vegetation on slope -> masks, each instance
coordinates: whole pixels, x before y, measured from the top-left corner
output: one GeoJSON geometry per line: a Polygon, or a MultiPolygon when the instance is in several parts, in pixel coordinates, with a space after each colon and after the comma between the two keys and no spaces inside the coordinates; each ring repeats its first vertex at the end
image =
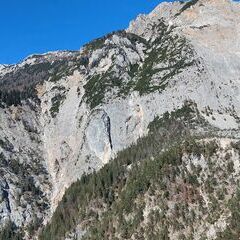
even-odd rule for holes
{"type": "MultiPolygon", "coordinates": [[[[130,84],[132,83],[124,81],[124,77],[127,73],[133,77],[133,75],[137,70],[136,66],[130,66],[129,69],[123,68],[116,64],[103,73],[96,73],[87,77],[87,82],[84,87],[85,91],[84,97],[89,105],[91,109],[99,105],[104,102],[107,93],[110,92],[113,94],[114,89],[117,89],[117,96],[121,97],[125,97],[129,93],[131,89],[130,84]],[[115,66],[117,68],[120,74],[116,74],[115,66]]],[[[146,40],[134,34],[128,33],[125,31],[117,31],[105,36],[105,37],[97,39],[86,45],[84,49],[85,49],[86,54],[90,54],[98,49],[104,49],[104,56],[101,58],[108,56],[109,52],[117,48],[119,49],[119,55],[125,57],[125,53],[124,48],[119,46],[115,44],[111,44],[105,45],[105,41],[112,38],[115,35],[119,37],[128,39],[131,43],[131,46],[125,46],[125,48],[133,48],[133,51],[136,51],[136,45],[139,44],[147,45],[146,40]]],[[[101,59],[99,59],[94,61],[90,67],[91,68],[97,67],[101,59]]],[[[113,62],[116,56],[112,56],[113,62]]]]}
{"type": "Polygon", "coordinates": [[[117,190],[120,194],[124,187],[127,177],[127,167],[141,160],[155,156],[158,156],[161,151],[166,144],[174,139],[180,138],[187,133],[182,123],[173,119],[167,122],[165,128],[169,130],[163,131],[161,130],[152,132],[147,136],[138,140],[137,144],[130,147],[124,150],[118,154],[118,157],[101,169],[99,172],[84,176],[67,190],[52,219],[51,223],[49,223],[41,234],[40,239],[60,239],[78,223],[79,219],[86,219],[92,215],[91,208],[88,204],[96,199],[96,200],[100,206],[111,206],[115,200],[117,190]],[[161,141],[165,138],[165,142],[161,141]],[[88,208],[90,212],[87,211],[88,208]]]}
{"type": "Polygon", "coordinates": [[[179,73],[185,68],[189,66],[193,65],[193,53],[190,46],[187,43],[185,39],[172,33],[173,27],[165,24],[163,20],[156,26],[159,35],[150,45],[150,50],[147,55],[147,57],[144,61],[142,66],[138,69],[139,71],[136,77],[136,84],[134,90],[138,90],[141,95],[155,91],[159,91],[164,90],[167,85],[169,80],[174,76],[179,73]]]}
{"type": "Polygon", "coordinates": [[[43,82],[48,80],[54,82],[55,82],[65,77],[73,74],[74,70],[79,69],[81,65],[87,66],[85,65],[88,64],[88,59],[84,56],[79,56],[79,52],[70,52],[67,56],[62,58],[56,59],[53,61],[44,58],[44,56],[33,56],[33,58],[37,58],[39,62],[37,62],[31,65],[27,64],[23,66],[19,67],[16,64],[16,68],[2,76],[0,76],[0,107],[6,107],[14,105],[21,105],[23,100],[32,99],[36,101],[39,101],[37,94],[36,87],[38,84],[42,84],[43,82]]]}
{"type": "MultiPolygon", "coordinates": [[[[35,181],[35,176],[43,175],[48,176],[45,167],[41,164],[43,161],[39,155],[31,153],[32,159],[31,157],[32,162],[22,162],[20,158],[12,155],[4,154],[7,152],[14,152],[14,145],[5,138],[0,137],[0,173],[2,177],[8,175],[10,180],[8,183],[3,177],[1,180],[1,191],[0,204],[4,206],[5,205],[8,211],[11,212],[13,207],[11,196],[12,185],[14,184],[15,187],[14,192],[14,199],[16,206],[21,206],[24,208],[31,206],[33,210],[37,209],[39,211],[44,213],[49,207],[47,197],[42,188],[40,187],[39,182],[35,181]]],[[[0,240],[18,240],[22,239],[24,235],[23,232],[26,231],[31,235],[34,232],[39,228],[43,220],[43,216],[34,213],[31,217],[33,222],[28,225],[27,229],[23,229],[23,227],[16,226],[14,223],[9,220],[3,227],[0,231],[0,240]]]]}
{"type": "MultiPolygon", "coordinates": [[[[46,59],[42,56],[33,56],[38,60],[33,64],[26,64],[0,77],[0,107],[15,105],[21,105],[22,100],[26,100],[30,98],[38,100],[36,89],[36,85],[42,83],[47,80],[52,82],[56,82],[68,76],[72,75],[76,69],[86,75],[87,81],[84,87],[85,91],[84,98],[92,109],[107,101],[109,96],[112,98],[117,97],[127,97],[131,91],[138,91],[141,95],[156,91],[161,91],[165,89],[170,79],[187,67],[193,65],[194,62],[192,49],[185,39],[173,33],[173,27],[166,24],[162,18],[157,26],[154,27],[154,31],[159,32],[158,37],[153,41],[147,41],[143,38],[134,34],[123,31],[117,31],[95,40],[84,46],[83,52],[70,52],[63,57],[46,59]],[[139,45],[145,53],[145,58],[134,64],[128,62],[127,66],[118,63],[118,57],[127,58],[127,51],[135,52],[139,56],[138,47],[139,45]],[[112,66],[105,72],[101,73],[98,71],[94,73],[94,68],[98,67],[102,58],[111,56],[112,66]],[[90,64],[89,59],[96,50],[103,51],[100,57],[90,64]],[[109,42],[113,36],[117,36],[124,41],[120,43],[109,42]],[[112,51],[116,54],[111,55],[112,51]],[[105,40],[109,40],[107,44],[105,40]]],[[[51,114],[55,115],[58,109],[57,104],[54,104],[51,114]]]]}
{"type": "Polygon", "coordinates": [[[22,234],[18,231],[16,227],[13,223],[9,221],[10,222],[7,222],[3,229],[0,232],[0,240],[23,240],[23,234],[22,234]]]}
{"type": "MultiPolygon", "coordinates": [[[[168,239],[171,234],[176,234],[181,239],[193,239],[193,234],[199,225],[207,226],[215,223],[223,212],[219,209],[231,209],[225,205],[229,196],[228,185],[234,170],[230,158],[215,141],[202,141],[196,140],[189,135],[189,125],[196,121],[200,121],[193,105],[189,103],[174,113],[166,113],[163,118],[157,118],[149,126],[150,130],[149,135],[138,140],[136,144],[120,152],[114,160],[102,168],[99,172],[84,176],[67,190],[51,221],[43,230],[40,236],[41,240],[64,239],[64,236],[77,227],[86,231],[83,240],[104,239],[129,239],[133,237],[137,239],[168,239]],[[199,164],[187,163],[185,156],[198,159],[199,164]],[[204,202],[201,191],[209,198],[209,206],[204,202]],[[223,163],[213,160],[223,153],[223,163]],[[204,170],[200,163],[203,157],[207,167],[204,170]],[[174,208],[169,208],[170,204],[174,208]]],[[[237,188],[237,179],[230,183],[233,188],[237,188]]]]}
{"type": "Polygon", "coordinates": [[[50,111],[52,118],[55,118],[57,114],[59,111],[59,109],[64,100],[65,100],[66,96],[65,97],[64,93],[60,93],[56,95],[51,99],[52,104],[52,108],[51,106],[50,111]]]}
{"type": "Polygon", "coordinates": [[[30,87],[31,88],[26,88],[20,91],[21,90],[1,91],[0,89],[0,107],[10,106],[14,105],[15,106],[22,105],[22,101],[31,98],[37,100],[38,100],[37,97],[35,89],[30,87]]]}
{"type": "Polygon", "coordinates": [[[132,48],[132,51],[136,51],[137,44],[141,44],[145,50],[145,59],[141,62],[131,65],[130,63],[126,70],[126,68],[114,63],[114,56],[112,56],[113,66],[103,73],[96,73],[88,77],[85,87],[85,93],[84,97],[92,110],[93,109],[107,100],[107,93],[111,91],[111,97],[127,97],[131,91],[138,91],[140,95],[147,94],[151,92],[164,90],[170,79],[181,72],[185,68],[194,64],[193,51],[185,39],[177,35],[173,34],[173,27],[168,26],[162,19],[157,26],[155,31],[160,33],[154,41],[147,41],[139,36],[121,31],[108,35],[104,38],[98,39],[89,44],[85,47],[85,51],[89,53],[98,49],[104,49],[104,53],[102,54],[100,59],[96,60],[90,67],[95,67],[99,65],[101,59],[105,57],[117,47],[120,55],[124,58],[126,58],[126,48],[132,48]],[[110,39],[114,34],[127,39],[131,42],[131,45],[122,46],[111,44],[105,44],[105,39],[110,39]]]}
{"type": "Polygon", "coordinates": [[[188,9],[196,4],[199,0],[190,0],[186,2],[184,2],[184,6],[181,8],[180,12],[175,15],[177,16],[181,14],[181,13],[188,9]]]}

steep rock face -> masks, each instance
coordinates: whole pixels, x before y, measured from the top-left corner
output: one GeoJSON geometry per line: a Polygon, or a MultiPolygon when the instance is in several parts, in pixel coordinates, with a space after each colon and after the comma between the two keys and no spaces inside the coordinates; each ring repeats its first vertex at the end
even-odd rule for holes
{"type": "MultiPolygon", "coordinates": [[[[238,93],[239,73],[239,42],[235,40],[239,37],[239,26],[240,22],[239,9],[239,3],[230,1],[201,1],[193,1],[186,9],[185,5],[178,2],[161,4],[149,15],[145,16],[141,16],[135,21],[131,23],[128,31],[142,36],[148,39],[154,39],[159,33],[155,26],[158,26],[159,21],[162,21],[162,18],[171,25],[175,27],[173,31],[184,36],[188,39],[201,60],[202,67],[202,71],[196,80],[192,80],[195,88],[195,91],[188,86],[185,93],[189,96],[190,99],[195,98],[202,105],[208,105],[216,111],[219,107],[224,110],[230,107],[236,108],[235,110],[239,112],[238,106],[239,97],[238,93]],[[196,85],[200,82],[199,86],[196,85]]],[[[182,93],[182,91],[177,86],[178,91],[182,93]]],[[[187,85],[192,84],[187,81],[187,85]]]]}
{"type": "Polygon", "coordinates": [[[166,112],[162,117],[157,117],[149,124],[149,134],[141,138],[133,145],[119,153],[117,157],[97,172],[83,177],[68,189],[50,221],[40,236],[40,240],[57,239],[157,239],[238,239],[240,229],[238,224],[239,214],[239,143],[237,139],[220,137],[225,134],[219,129],[210,125],[200,114],[196,105],[191,102],[186,102],[183,107],[170,113],[166,112]]]}
{"type": "Polygon", "coordinates": [[[21,227],[22,225],[29,226],[34,222],[38,227],[38,223],[42,222],[45,217],[46,219],[46,214],[50,207],[49,203],[51,184],[49,180],[49,174],[46,169],[45,159],[43,157],[43,145],[41,137],[41,130],[39,120],[39,110],[34,102],[30,102],[26,105],[17,107],[13,106],[7,109],[0,109],[0,172],[1,170],[0,185],[0,224],[3,226],[6,222],[10,221],[14,222],[17,227],[21,227]]]}
{"type": "MultiPolygon", "coordinates": [[[[44,194],[38,196],[47,206],[44,210],[33,203],[26,208],[26,202],[15,203],[15,193],[19,174],[13,169],[2,168],[4,172],[1,180],[2,212],[1,216],[2,222],[9,218],[18,226],[25,226],[34,219],[29,212],[39,211],[39,214],[52,214],[67,188],[85,172],[91,172],[99,169],[120,151],[133,143],[140,137],[148,133],[148,126],[156,116],[160,116],[167,111],[171,112],[181,107],[187,99],[196,103],[203,118],[226,135],[238,137],[239,122],[240,40],[240,4],[230,1],[199,0],[188,3],[173,2],[160,4],[150,15],[142,15],[132,22],[127,30],[113,33],[89,43],[79,51],[71,52],[53,52],[42,55],[33,55],[16,65],[0,65],[0,85],[1,137],[3,142],[0,153],[9,161],[13,159],[30,167],[22,178],[33,177],[34,186],[38,186],[44,194]],[[44,169],[42,174],[35,173],[33,167],[38,164],[37,169],[44,169]],[[26,210],[30,215],[24,218],[26,210]]],[[[39,216],[40,219],[48,220],[46,216],[39,216]]],[[[30,189],[29,194],[33,194],[34,190],[30,189]]],[[[24,193],[23,199],[28,196],[24,193]]]]}

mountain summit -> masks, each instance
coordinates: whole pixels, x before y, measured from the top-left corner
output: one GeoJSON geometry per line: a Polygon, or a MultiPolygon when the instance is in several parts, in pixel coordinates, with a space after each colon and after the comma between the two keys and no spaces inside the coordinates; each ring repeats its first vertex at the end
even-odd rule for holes
{"type": "Polygon", "coordinates": [[[240,136],[240,3],[227,0],[193,0],[188,2],[161,3],[149,15],[141,15],[129,25],[128,29],[111,33],[87,44],[79,51],[62,51],[30,56],[17,65],[0,65],[0,224],[1,230],[0,239],[38,239],[42,240],[81,239],[238,239],[240,232],[239,224],[240,136]]]}

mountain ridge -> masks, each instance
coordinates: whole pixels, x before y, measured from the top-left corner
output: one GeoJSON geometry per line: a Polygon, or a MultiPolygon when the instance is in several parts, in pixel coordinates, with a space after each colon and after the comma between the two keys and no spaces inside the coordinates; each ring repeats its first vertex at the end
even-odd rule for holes
{"type": "MultiPolygon", "coordinates": [[[[187,101],[197,106],[197,118],[201,119],[195,127],[194,134],[206,132],[220,138],[239,139],[239,96],[240,56],[238,40],[240,36],[240,28],[239,3],[231,1],[199,1],[184,2],[161,3],[150,15],[142,15],[132,22],[127,30],[115,32],[86,44],[80,51],[61,51],[29,56],[19,64],[0,67],[0,118],[2,125],[0,129],[0,154],[2,175],[0,179],[0,187],[2,196],[0,225],[10,221],[25,233],[25,239],[32,239],[28,226],[34,226],[32,231],[38,233],[39,228],[46,224],[54,213],[66,190],[85,173],[97,171],[117,157],[119,151],[126,149],[149,133],[149,125],[161,119],[167,112],[177,116],[178,110],[183,109],[187,101]]],[[[193,123],[189,122],[187,124],[191,130],[193,123]]]]}

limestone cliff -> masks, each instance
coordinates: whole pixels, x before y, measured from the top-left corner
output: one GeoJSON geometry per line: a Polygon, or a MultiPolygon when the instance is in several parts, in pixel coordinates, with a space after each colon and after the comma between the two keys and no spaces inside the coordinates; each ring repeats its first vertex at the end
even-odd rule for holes
{"type": "Polygon", "coordinates": [[[43,225],[49,220],[67,188],[84,174],[98,170],[116,156],[119,151],[135,143],[137,139],[148,134],[148,126],[157,116],[161,117],[166,112],[172,112],[182,107],[187,100],[195,103],[202,118],[210,125],[212,130],[229,138],[239,138],[240,93],[240,4],[229,0],[193,0],[189,2],[162,3],[148,15],[141,15],[131,23],[127,30],[115,32],[87,44],[79,51],[52,52],[41,55],[32,55],[17,65],[0,65],[0,195],[0,225],[4,226],[9,220],[24,230],[26,239],[32,239],[27,229],[31,225],[43,225]]]}

